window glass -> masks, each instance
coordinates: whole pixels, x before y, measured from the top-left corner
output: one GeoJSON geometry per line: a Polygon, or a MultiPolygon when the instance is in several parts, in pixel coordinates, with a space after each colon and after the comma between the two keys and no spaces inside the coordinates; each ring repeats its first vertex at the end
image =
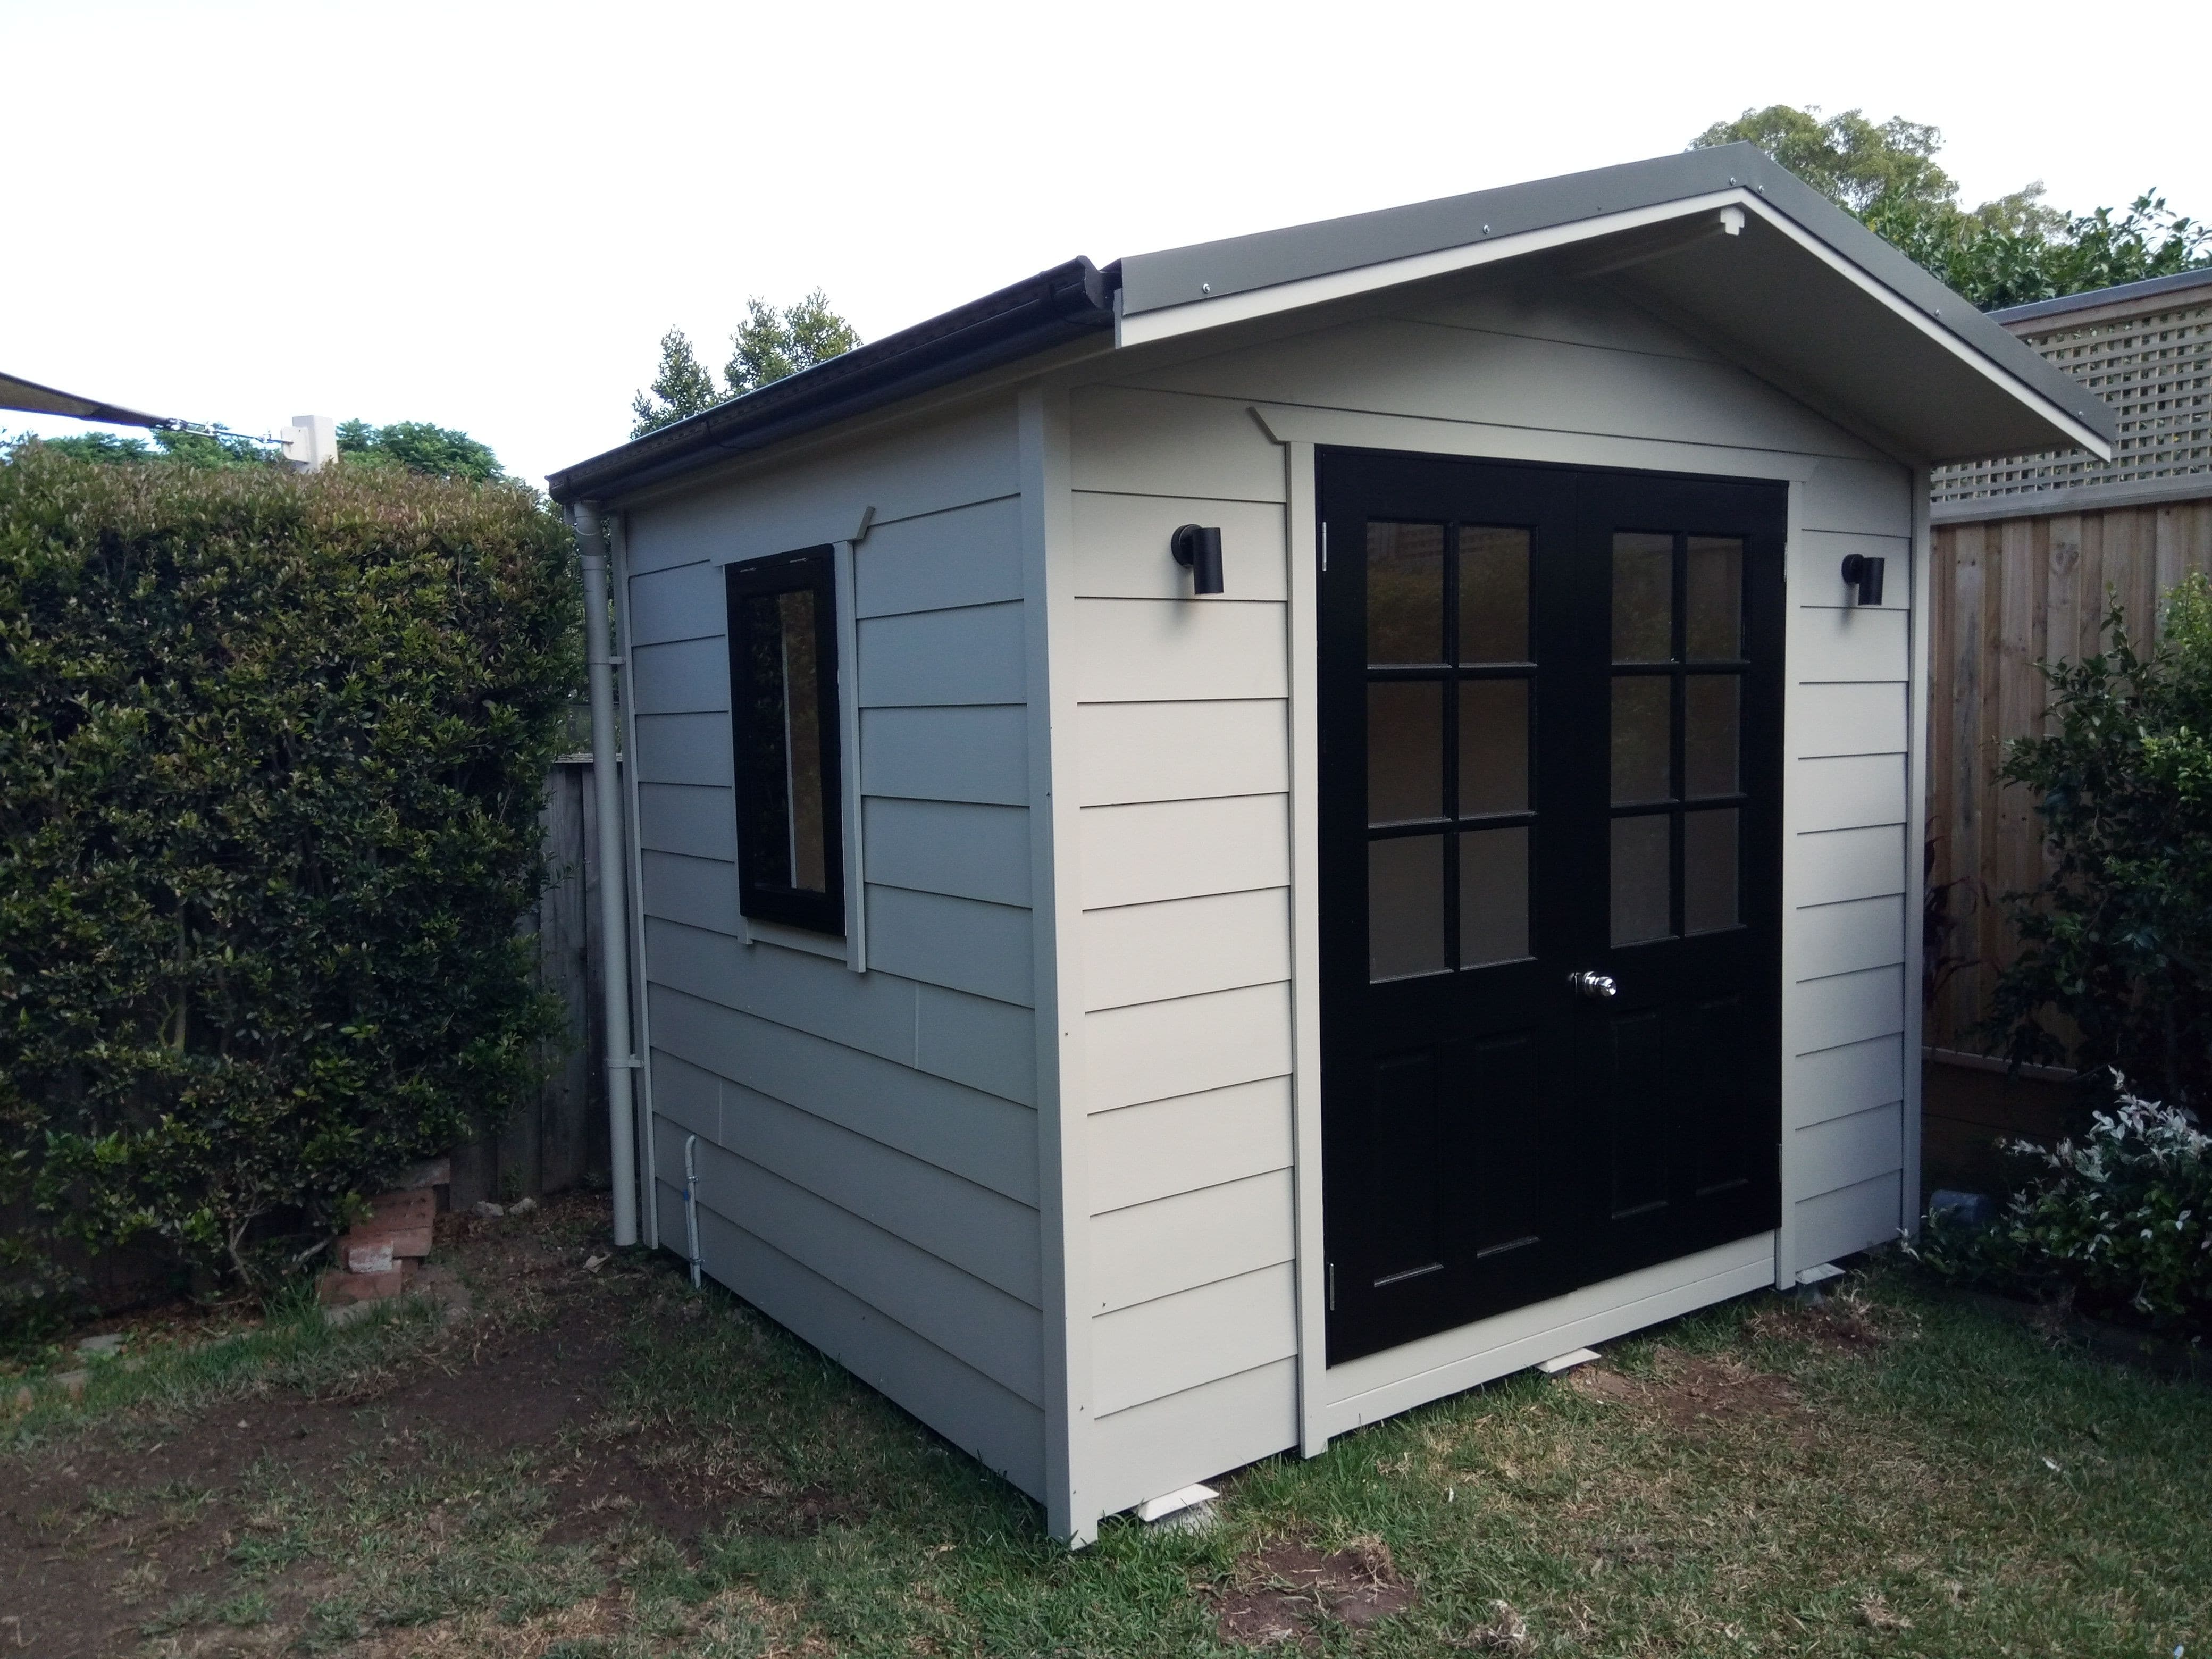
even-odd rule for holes
{"type": "Polygon", "coordinates": [[[1369,844],[1369,896],[1370,980],[1377,981],[1441,971],[1446,966],[1443,930],[1443,836],[1420,836],[1375,840],[1369,844]]]}
{"type": "Polygon", "coordinates": [[[1685,929],[1692,933],[1735,927],[1739,921],[1739,811],[1732,808],[1686,813],[1685,819],[1684,865],[1685,929]]]}
{"type": "Polygon", "coordinates": [[[1612,656],[1615,662],[1660,662],[1672,659],[1674,588],[1673,537],[1645,532],[1616,532],[1613,537],[1612,656]]]}
{"type": "Polygon", "coordinates": [[[1685,794],[1692,797],[1732,794],[1739,788],[1740,713],[1741,679],[1733,674],[1692,675],[1686,677],[1685,703],[1685,794]]]}
{"type": "Polygon", "coordinates": [[[1460,876],[1459,967],[1467,968],[1524,957],[1529,954],[1528,902],[1528,829],[1524,825],[1463,834],[1459,836],[1460,876]]]}
{"type": "Polygon", "coordinates": [[[1370,683],[1368,686],[1368,823],[1382,824],[1440,817],[1443,812],[1443,738],[1442,684],[1433,681],[1370,683]]]}
{"type": "Polygon", "coordinates": [[[1741,538],[1692,536],[1686,538],[1686,655],[1692,660],[1729,660],[1741,657],[1743,545],[1741,538]]]}
{"type": "Polygon", "coordinates": [[[1459,531],[1459,660],[1468,665],[1530,660],[1530,531],[1464,525],[1459,531]]]}
{"type": "Polygon", "coordinates": [[[1612,823],[1610,886],[1612,943],[1617,947],[1667,937],[1671,933],[1669,860],[1671,815],[1662,813],[1617,818],[1612,823]]]}
{"type": "Polygon", "coordinates": [[[1462,817],[1526,811],[1529,805],[1528,769],[1528,682],[1516,679],[1465,680],[1459,684],[1458,778],[1458,812],[1462,817]]]}
{"type": "Polygon", "coordinates": [[[1441,663],[1443,651],[1444,528],[1440,525],[1372,521],[1367,526],[1367,654],[1370,664],[1441,663]]]}
{"type": "Polygon", "coordinates": [[[1616,675],[1612,681],[1611,755],[1611,799],[1617,805],[1668,799],[1673,795],[1671,769],[1671,677],[1616,675]]]}
{"type": "Polygon", "coordinates": [[[732,730],[737,804],[741,911],[746,915],[834,934],[843,933],[841,779],[835,641],[835,578],[830,548],[732,564],[726,570],[731,650],[732,730]]]}

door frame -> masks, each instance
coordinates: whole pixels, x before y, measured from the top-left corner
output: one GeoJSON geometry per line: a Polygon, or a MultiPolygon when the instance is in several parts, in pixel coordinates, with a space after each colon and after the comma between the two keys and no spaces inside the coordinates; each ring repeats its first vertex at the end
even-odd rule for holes
{"type": "MultiPolygon", "coordinates": [[[[1525,1320],[1526,1309],[1338,1366],[1334,1380],[1326,1362],[1327,1274],[1322,1203],[1317,604],[1321,550],[1316,456],[1317,447],[1369,448],[1459,458],[1705,476],[1788,484],[1784,562],[1788,573],[1802,544],[1805,491],[1820,457],[1692,443],[1475,425],[1423,417],[1255,403],[1249,410],[1263,432],[1282,449],[1285,471],[1291,804],[1292,1095],[1299,1436],[1303,1455],[1320,1455],[1334,1435],[1372,1415],[1338,1395],[1396,1364],[1389,1411],[1404,1410],[1549,1357],[1498,1347],[1492,1328],[1525,1320]]],[[[1715,1251],[1604,1282],[1561,1299],[1599,1310],[1574,1325],[1595,1341],[1759,1286],[1793,1283],[1793,1188],[1788,1156],[1794,1078],[1786,1057],[1796,990],[1787,967],[1792,957],[1793,860],[1784,856],[1782,876],[1783,1170],[1781,1227],[1757,1247],[1755,1282],[1747,1282],[1748,1255],[1721,1263],[1715,1251]],[[1618,1311],[1599,1307],[1612,1295],[1618,1311]]],[[[1785,846],[1795,822],[1796,697],[1788,666],[1798,655],[1801,619],[1784,579],[1782,821],[1785,846]]],[[[1914,536],[1913,697],[1924,691],[1925,528],[1914,536]]],[[[1909,860],[1907,962],[1917,960],[1918,860],[1909,860]]],[[[1905,1118],[1909,1135],[1920,1121],[1917,1067],[1907,1066],[1905,1118]]],[[[1916,719],[1912,757],[1914,822],[1921,811],[1922,726],[1916,719]]],[[[1908,997],[1907,1054],[1917,1052],[1917,1000],[1908,997]]],[[[1906,1194],[1908,1208],[1917,1213],[1917,1191],[1906,1194]]]]}

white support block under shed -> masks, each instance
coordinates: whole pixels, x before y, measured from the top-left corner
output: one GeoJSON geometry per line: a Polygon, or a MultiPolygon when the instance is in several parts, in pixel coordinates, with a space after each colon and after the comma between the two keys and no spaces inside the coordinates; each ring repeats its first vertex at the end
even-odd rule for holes
{"type": "Polygon", "coordinates": [[[1601,1357],[1596,1351],[1587,1347],[1581,1347],[1552,1358],[1539,1362],[1535,1368],[1546,1376],[1556,1376],[1584,1364],[1597,1362],[1601,1357]]]}
{"type": "Polygon", "coordinates": [[[1157,1522],[1200,1504],[1212,1502],[1219,1496],[1216,1490],[1202,1484],[1193,1484],[1166,1494],[1144,1501],[1136,1506],[1136,1514],[1140,1520],[1148,1523],[1157,1522]]]}
{"type": "Polygon", "coordinates": [[[1801,1287],[1817,1285],[1843,1276],[1844,1270],[1831,1262],[1819,1264],[1800,1270],[1795,1276],[1795,1283],[1801,1287]]]}

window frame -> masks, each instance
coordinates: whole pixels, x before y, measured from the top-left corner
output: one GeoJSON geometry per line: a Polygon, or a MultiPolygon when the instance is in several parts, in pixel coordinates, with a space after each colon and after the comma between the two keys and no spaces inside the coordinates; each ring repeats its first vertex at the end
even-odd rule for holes
{"type": "Polygon", "coordinates": [[[749,920],[784,925],[842,940],[847,933],[843,732],[835,547],[826,544],[732,562],[724,567],[739,910],[749,920]],[[819,892],[759,880],[753,872],[768,866],[757,826],[759,780],[746,758],[753,750],[754,687],[746,655],[741,649],[740,607],[748,599],[806,591],[813,595],[817,714],[820,754],[824,890],[819,892]]]}

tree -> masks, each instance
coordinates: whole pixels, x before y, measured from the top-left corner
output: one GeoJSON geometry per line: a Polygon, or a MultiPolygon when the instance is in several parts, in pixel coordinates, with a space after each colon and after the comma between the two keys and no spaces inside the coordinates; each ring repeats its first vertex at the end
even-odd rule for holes
{"type": "Polygon", "coordinates": [[[340,423],[337,434],[338,453],[354,461],[398,466],[428,477],[480,482],[500,482],[507,477],[490,447],[459,429],[446,428],[427,422],[401,422],[379,428],[357,418],[340,423]]]}
{"type": "Polygon", "coordinates": [[[748,301],[748,318],[732,334],[732,354],[724,371],[732,396],[741,395],[845,353],[861,343],[858,332],[830,307],[826,293],[818,289],[780,313],[757,296],[748,301]]]}
{"type": "Polygon", "coordinates": [[[155,429],[151,446],[146,439],[99,431],[56,438],[29,439],[52,452],[94,462],[124,464],[167,460],[191,468],[217,470],[262,465],[271,459],[273,453],[267,446],[217,428],[206,431],[155,429]]]}
{"type": "Polygon", "coordinates": [[[710,370],[700,362],[688,337],[680,329],[672,328],[660,339],[660,366],[648,390],[635,393],[632,405],[634,422],[630,434],[635,440],[725,401],[710,370]]]}
{"type": "Polygon", "coordinates": [[[2137,196],[2124,212],[2107,207],[2079,216],[2047,206],[2039,180],[1970,210],[1960,204],[1957,185],[1934,159],[1942,145],[1939,129],[1895,117],[1877,125],[1856,108],[1822,120],[1820,111],[1775,104],[1712,125],[1691,142],[1692,149],[1741,141],[1753,142],[1977,305],[1985,309],[2015,305],[2212,264],[2212,228],[2173,213],[2154,191],[2137,196]]]}
{"type": "Polygon", "coordinates": [[[633,440],[841,355],[862,343],[858,331],[832,308],[825,292],[818,289],[780,311],[757,296],[747,301],[748,317],[732,334],[732,352],[724,371],[727,389],[719,387],[712,371],[700,362],[687,336],[673,327],[662,336],[660,365],[651,386],[633,397],[633,440]]]}

